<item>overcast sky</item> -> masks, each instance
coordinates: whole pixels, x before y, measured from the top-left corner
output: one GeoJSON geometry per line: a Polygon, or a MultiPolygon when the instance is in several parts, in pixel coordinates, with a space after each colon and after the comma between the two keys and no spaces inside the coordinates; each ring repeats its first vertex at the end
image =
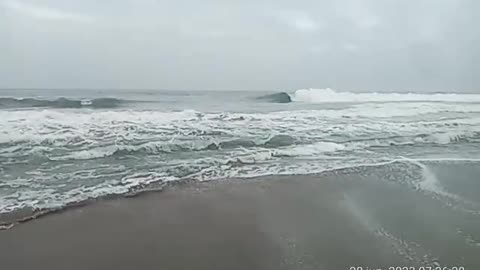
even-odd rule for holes
{"type": "Polygon", "coordinates": [[[329,87],[342,90],[371,90],[480,91],[480,1],[476,0],[261,0],[80,0],[0,0],[0,88],[90,88],[179,89],[291,90],[305,87],[320,88],[329,87]]]}

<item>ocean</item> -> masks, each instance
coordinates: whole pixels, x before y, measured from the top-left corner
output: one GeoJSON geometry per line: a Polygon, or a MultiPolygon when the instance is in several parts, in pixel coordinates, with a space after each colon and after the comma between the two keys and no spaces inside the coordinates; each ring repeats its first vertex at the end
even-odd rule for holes
{"type": "MultiPolygon", "coordinates": [[[[99,198],[129,195],[178,183],[245,178],[270,175],[300,175],[342,172],[346,170],[357,170],[359,175],[377,172],[384,181],[400,185],[435,199],[440,204],[477,218],[480,213],[480,94],[438,93],[434,94],[414,93],[354,93],[323,89],[306,89],[283,92],[273,92],[105,90],[0,90],[0,216],[53,211],[99,198]]],[[[478,240],[471,240],[478,245],[478,240]]]]}

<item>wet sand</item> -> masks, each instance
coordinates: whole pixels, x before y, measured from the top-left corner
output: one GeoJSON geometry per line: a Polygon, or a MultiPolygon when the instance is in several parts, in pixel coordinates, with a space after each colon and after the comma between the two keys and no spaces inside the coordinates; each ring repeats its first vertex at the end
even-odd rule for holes
{"type": "Polygon", "coordinates": [[[480,247],[475,240],[469,244],[467,240],[478,233],[478,218],[447,207],[436,198],[418,192],[398,183],[381,181],[373,176],[359,177],[354,173],[344,174],[327,173],[321,176],[276,176],[245,180],[233,180],[194,184],[170,188],[162,192],[150,193],[131,198],[107,200],[49,215],[17,226],[7,231],[0,231],[0,269],[7,269],[175,269],[349,269],[355,265],[372,269],[391,266],[435,265],[450,266],[466,266],[470,269],[480,269],[480,247]]]}

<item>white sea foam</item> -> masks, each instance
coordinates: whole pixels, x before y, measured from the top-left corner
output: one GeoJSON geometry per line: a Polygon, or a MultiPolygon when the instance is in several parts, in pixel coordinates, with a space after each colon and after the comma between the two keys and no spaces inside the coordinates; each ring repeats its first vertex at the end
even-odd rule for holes
{"type": "MultiPolygon", "coordinates": [[[[95,159],[110,156],[119,151],[153,154],[207,149],[209,145],[219,146],[223,143],[238,139],[250,141],[250,145],[260,145],[276,134],[288,135],[299,142],[294,142],[296,148],[279,150],[281,155],[305,156],[348,149],[359,149],[380,146],[420,144],[444,144],[480,141],[480,127],[476,118],[469,118],[423,121],[392,121],[375,118],[366,118],[361,120],[343,119],[341,115],[351,115],[360,114],[361,107],[354,106],[343,110],[319,110],[260,113],[202,113],[195,111],[169,112],[137,112],[123,111],[101,112],[61,111],[0,111],[0,143],[12,144],[0,148],[0,154],[11,158],[28,155],[47,156],[53,160],[95,159]],[[331,140],[331,138],[341,138],[340,142],[331,140]],[[298,143],[306,140],[308,143],[298,143]]],[[[388,111],[387,105],[382,104],[381,110],[388,111]]],[[[375,114],[372,110],[367,114],[375,114]]],[[[438,104],[442,106],[449,104],[438,104]]]]}
{"type": "Polygon", "coordinates": [[[87,150],[83,150],[75,152],[58,157],[50,157],[50,160],[58,161],[73,160],[85,160],[96,159],[111,156],[115,153],[116,149],[114,146],[109,146],[107,147],[103,147],[92,149],[87,150]]]}
{"type": "Polygon", "coordinates": [[[134,174],[123,178],[118,181],[114,180],[101,183],[97,185],[89,186],[83,186],[75,188],[63,193],[58,192],[57,190],[51,189],[26,190],[18,191],[8,195],[0,195],[0,213],[7,213],[19,209],[27,208],[38,209],[51,209],[60,208],[68,204],[84,201],[89,199],[93,199],[109,195],[119,195],[127,193],[136,187],[143,186],[157,182],[166,182],[178,180],[177,178],[160,173],[150,172],[152,173],[134,174]]]}
{"type": "Polygon", "coordinates": [[[327,87],[326,89],[302,89],[298,90],[291,96],[293,101],[313,103],[339,103],[376,102],[415,102],[419,101],[438,102],[463,102],[467,103],[474,102],[480,102],[480,95],[474,94],[456,94],[452,93],[446,94],[429,94],[407,93],[357,93],[336,91],[327,87]]]}
{"type": "MultiPolygon", "coordinates": [[[[27,207],[44,209],[45,208],[57,208],[72,203],[113,194],[123,194],[140,187],[157,182],[175,181],[185,179],[212,180],[236,177],[254,177],[270,175],[299,174],[309,174],[361,166],[371,167],[388,165],[405,159],[395,159],[387,161],[376,161],[366,162],[365,158],[363,162],[353,159],[349,160],[339,157],[335,159],[326,159],[321,162],[313,160],[308,162],[282,161],[274,155],[279,150],[238,149],[229,158],[219,159],[209,157],[194,161],[184,165],[191,167],[192,171],[184,176],[178,177],[162,172],[146,172],[129,174],[116,180],[105,181],[94,185],[83,186],[62,192],[49,188],[41,188],[38,177],[16,181],[22,186],[36,186],[35,191],[22,189],[8,195],[0,195],[0,213],[4,213],[27,207]],[[194,167],[199,167],[199,170],[194,167]]],[[[343,147],[339,145],[319,143],[314,146],[317,150],[308,153],[299,149],[290,149],[290,155],[318,154],[327,151],[342,151],[343,147]]],[[[441,190],[437,185],[437,180],[426,176],[424,181],[420,184],[423,189],[451,197],[455,196],[441,190]]],[[[93,177],[87,177],[83,180],[91,179],[93,177]]]]}
{"type": "Polygon", "coordinates": [[[443,196],[448,197],[455,199],[459,199],[459,197],[458,196],[448,192],[444,190],[441,186],[437,178],[433,172],[425,165],[417,161],[410,160],[410,162],[412,162],[422,168],[423,177],[423,181],[419,183],[419,187],[423,190],[435,193],[443,196]]]}
{"type": "Polygon", "coordinates": [[[328,153],[345,150],[346,146],[345,145],[331,142],[318,142],[311,144],[303,145],[299,145],[291,147],[279,149],[275,151],[275,155],[288,156],[315,156],[324,153],[328,153]]]}
{"type": "MultiPolygon", "coordinates": [[[[329,132],[342,132],[346,135],[359,135],[370,132],[393,133],[392,135],[413,135],[422,133],[457,132],[475,132],[480,130],[478,118],[469,118],[454,120],[435,120],[431,122],[422,122],[400,123],[376,120],[374,118],[401,115],[416,115],[427,112],[431,113],[447,110],[460,111],[470,109],[453,107],[458,105],[441,104],[418,108],[413,107],[407,108],[383,103],[381,107],[357,106],[339,110],[295,111],[289,112],[249,113],[202,114],[194,111],[164,113],[160,112],[130,112],[126,111],[110,112],[94,112],[90,113],[49,111],[31,112],[0,112],[0,143],[14,143],[27,142],[31,144],[46,144],[56,146],[67,146],[86,144],[93,144],[99,140],[107,140],[113,142],[119,142],[145,139],[150,140],[152,136],[174,139],[179,136],[199,136],[215,133],[242,137],[249,136],[270,136],[264,132],[273,133],[283,133],[287,130],[291,130],[295,135],[311,133],[322,134],[329,132]],[[372,120],[364,119],[360,122],[344,120],[345,116],[351,117],[368,116],[372,120]],[[236,118],[244,120],[236,121],[229,121],[236,118]]],[[[480,105],[471,105],[476,109],[480,112],[480,105]]]]}
{"type": "Polygon", "coordinates": [[[389,118],[390,117],[404,117],[419,116],[428,114],[449,113],[480,113],[480,104],[474,104],[466,103],[460,104],[456,103],[452,104],[443,103],[413,102],[389,102],[385,103],[367,103],[354,105],[352,108],[343,110],[344,116],[355,117],[389,118]]]}
{"type": "Polygon", "coordinates": [[[409,160],[414,160],[418,162],[446,162],[457,163],[455,162],[462,163],[466,163],[464,162],[473,163],[478,163],[480,162],[480,158],[472,158],[452,157],[443,157],[439,158],[438,157],[434,158],[426,158],[408,159],[409,160]]]}

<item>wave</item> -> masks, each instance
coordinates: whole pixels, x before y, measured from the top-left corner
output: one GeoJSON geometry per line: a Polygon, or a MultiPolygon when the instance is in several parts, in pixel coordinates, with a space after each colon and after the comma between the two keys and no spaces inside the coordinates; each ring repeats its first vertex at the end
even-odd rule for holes
{"type": "MultiPolygon", "coordinates": [[[[232,169],[242,170],[242,166],[246,166],[267,160],[273,156],[266,152],[239,158],[214,162],[200,171],[196,168],[197,164],[183,164],[171,171],[186,170],[174,176],[168,173],[145,172],[127,175],[116,181],[104,182],[95,186],[81,186],[64,194],[48,193],[52,190],[45,190],[45,193],[16,193],[27,201],[19,202],[3,198],[3,204],[0,204],[0,230],[7,230],[20,223],[27,222],[41,216],[75,207],[84,205],[99,199],[115,198],[119,196],[129,197],[152,191],[161,191],[165,186],[182,184],[197,180],[208,181],[229,178],[248,178],[272,175],[307,175],[328,176],[332,174],[339,175],[353,175],[367,178],[375,176],[384,181],[405,185],[410,188],[424,192],[457,197],[440,189],[434,175],[425,172],[425,166],[415,159],[407,159],[403,158],[351,164],[342,162],[332,167],[323,167],[318,169],[295,172],[288,170],[284,170],[283,166],[278,167],[273,171],[255,171],[251,173],[243,174],[238,171],[230,173],[223,170],[219,165],[225,165],[232,169]],[[40,200],[36,197],[28,198],[33,195],[46,197],[40,200]]],[[[324,145],[326,150],[335,148],[335,145],[324,145]]]]}
{"type": "Polygon", "coordinates": [[[288,93],[284,92],[280,92],[280,93],[271,94],[263,96],[257,98],[257,100],[260,100],[269,102],[274,103],[288,103],[292,102],[292,98],[291,97],[288,93]]]}
{"type": "Polygon", "coordinates": [[[315,156],[319,154],[335,152],[339,151],[343,151],[348,149],[346,145],[338,143],[330,142],[317,142],[312,144],[298,145],[294,147],[281,149],[276,150],[274,154],[275,156],[280,157],[285,156],[285,157],[308,156],[315,156]]]}
{"type": "Polygon", "coordinates": [[[83,99],[79,100],[63,98],[59,98],[55,100],[47,100],[32,98],[13,98],[5,97],[0,99],[0,108],[33,108],[43,107],[58,108],[115,108],[120,106],[127,101],[124,100],[112,98],[83,99]]]}
{"type": "MultiPolygon", "coordinates": [[[[129,197],[153,190],[160,191],[167,185],[174,185],[196,180],[209,181],[233,177],[242,178],[260,177],[275,174],[274,172],[268,171],[261,171],[243,175],[236,172],[232,174],[219,169],[218,165],[225,165],[231,168],[241,168],[246,165],[253,164],[270,159],[272,156],[269,151],[264,153],[248,154],[237,158],[213,162],[211,166],[198,170],[197,164],[183,164],[168,171],[177,175],[173,176],[163,173],[145,172],[126,176],[117,181],[104,182],[94,186],[82,186],[62,194],[56,193],[51,193],[52,190],[37,191],[37,193],[17,192],[16,197],[22,197],[24,201],[21,202],[0,196],[0,230],[7,230],[18,224],[26,222],[45,215],[88,204],[98,199],[107,198],[114,198],[124,196],[129,197]],[[40,201],[37,197],[41,197],[40,201]]],[[[371,164],[363,164],[318,170],[299,174],[308,174],[310,175],[333,172],[340,172],[350,173],[362,170],[362,168],[371,168],[395,165],[398,161],[390,161],[371,164]]],[[[279,173],[279,175],[292,175],[292,172],[288,172],[279,173]]]]}
{"type": "Polygon", "coordinates": [[[295,93],[290,95],[292,101],[296,102],[313,103],[347,103],[370,102],[419,102],[423,101],[428,102],[456,102],[469,103],[480,102],[480,95],[476,94],[466,94],[444,93],[430,94],[408,93],[379,93],[375,92],[371,93],[362,93],[344,92],[336,91],[327,87],[326,89],[302,89],[295,91],[295,93]]]}
{"type": "Polygon", "coordinates": [[[74,150],[78,152],[82,150],[101,153],[92,154],[98,157],[138,152],[150,154],[260,147],[272,149],[294,145],[304,145],[321,141],[342,144],[357,144],[363,147],[384,147],[408,145],[444,145],[462,143],[480,143],[479,118],[445,119],[430,121],[395,122],[370,120],[352,121],[340,117],[351,113],[324,110],[314,111],[297,111],[275,112],[265,114],[257,113],[202,113],[192,110],[175,112],[127,111],[94,111],[90,112],[45,110],[35,112],[19,110],[20,111],[0,111],[0,154],[10,158],[31,154],[34,149],[47,154],[57,149],[57,153],[74,150]],[[118,148],[100,148],[113,145],[118,148]]]}
{"type": "Polygon", "coordinates": [[[384,147],[397,146],[408,145],[425,144],[442,145],[460,143],[475,143],[480,141],[480,132],[460,132],[442,132],[427,134],[421,134],[410,136],[395,136],[383,138],[378,138],[356,139],[347,141],[347,143],[358,146],[363,145],[368,148],[369,147],[384,147]]]}
{"type": "Polygon", "coordinates": [[[71,152],[60,156],[50,156],[44,147],[38,147],[39,151],[30,151],[31,155],[35,154],[41,157],[49,156],[48,159],[53,161],[72,160],[89,160],[109,157],[154,155],[188,152],[205,151],[224,151],[231,152],[237,149],[252,149],[254,154],[258,153],[263,154],[267,153],[273,157],[314,157],[326,153],[353,151],[365,149],[383,148],[422,145],[443,145],[461,143],[480,142],[480,133],[464,134],[466,133],[445,133],[423,134],[414,136],[379,138],[357,139],[339,142],[326,141],[303,142],[298,138],[287,135],[275,135],[266,140],[244,139],[234,139],[215,142],[209,141],[192,141],[175,143],[170,141],[148,142],[143,144],[133,145],[112,145],[71,152]]]}
{"type": "Polygon", "coordinates": [[[218,142],[200,141],[193,141],[180,143],[168,142],[150,142],[138,145],[112,145],[73,152],[64,156],[58,157],[51,157],[50,160],[60,161],[61,160],[86,160],[102,158],[113,156],[121,156],[139,154],[150,154],[148,155],[165,154],[179,152],[204,151],[210,151],[257,147],[269,149],[269,148],[274,149],[280,147],[284,147],[293,145],[297,142],[294,137],[287,135],[275,135],[266,140],[238,139],[227,140],[218,142]]]}
{"type": "Polygon", "coordinates": [[[460,143],[479,142],[480,140],[480,133],[467,134],[459,133],[436,133],[434,134],[425,134],[414,136],[382,138],[374,138],[359,140],[352,140],[340,142],[326,141],[315,142],[307,144],[298,144],[286,147],[282,147],[275,149],[272,155],[278,157],[315,157],[327,153],[351,151],[355,151],[365,149],[365,150],[377,148],[383,148],[420,145],[443,145],[460,143]]]}

